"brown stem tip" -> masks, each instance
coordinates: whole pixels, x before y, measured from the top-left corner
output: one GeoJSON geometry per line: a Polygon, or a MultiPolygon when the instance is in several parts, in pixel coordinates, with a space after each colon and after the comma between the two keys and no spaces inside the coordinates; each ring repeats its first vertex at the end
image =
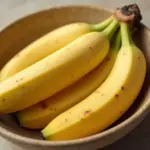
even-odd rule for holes
{"type": "Polygon", "coordinates": [[[132,26],[136,25],[137,26],[140,22],[142,18],[140,10],[137,4],[130,4],[132,5],[127,5],[120,8],[117,8],[114,14],[119,21],[128,22],[126,23],[131,23],[132,26]]]}

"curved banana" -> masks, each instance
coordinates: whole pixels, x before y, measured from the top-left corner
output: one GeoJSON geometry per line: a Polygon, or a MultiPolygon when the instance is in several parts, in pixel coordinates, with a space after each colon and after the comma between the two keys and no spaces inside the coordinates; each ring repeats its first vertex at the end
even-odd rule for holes
{"type": "Polygon", "coordinates": [[[15,112],[31,106],[50,97],[78,80],[88,73],[100,64],[106,56],[108,52],[109,48],[109,39],[117,28],[118,28],[119,24],[118,20],[114,18],[114,21],[102,32],[94,32],[88,33],[77,39],[63,48],[56,52],[50,55],[38,62],[18,73],[0,83],[0,113],[6,113],[15,112]]]}
{"type": "Polygon", "coordinates": [[[115,41],[107,56],[102,63],[98,67],[81,79],[76,83],[70,86],[59,93],[42,102],[28,108],[17,113],[17,116],[21,126],[26,128],[33,129],[38,129],[43,128],[53,119],[61,113],[78,103],[83,99],[85,98],[92,92],[105,80],[113,66],[115,60],[120,46],[120,34],[115,41]]]}
{"type": "Polygon", "coordinates": [[[13,112],[26,108],[43,100],[53,95],[76,81],[85,75],[93,69],[104,59],[108,52],[109,44],[108,40],[102,34],[98,32],[91,32],[76,40],[62,49],[27,68],[4,81],[0,85],[0,112],[4,113],[13,112]]]}
{"type": "Polygon", "coordinates": [[[80,138],[92,135],[101,131],[105,129],[113,123],[120,117],[124,114],[134,101],[139,93],[141,88],[144,81],[146,70],[146,63],[145,58],[141,50],[136,47],[130,39],[131,39],[128,29],[128,25],[122,22],[121,24],[122,46],[116,59],[116,61],[112,70],[108,77],[99,88],[81,102],[57,117],[51,122],[49,124],[42,132],[44,137],[48,140],[68,140],[80,138]]]}
{"type": "Polygon", "coordinates": [[[64,26],[54,30],[54,31],[48,33],[44,36],[38,39],[34,42],[30,44],[30,45],[26,47],[9,61],[3,68],[0,73],[0,81],[2,81],[13,75],[22,70],[28,67],[44,58],[49,55],[55,52],[61,48],[62,48],[71,42],[85,34],[94,31],[100,31],[102,30],[112,22],[113,18],[112,16],[101,23],[99,24],[92,25],[85,23],[74,23],[67,25],[64,26]]]}

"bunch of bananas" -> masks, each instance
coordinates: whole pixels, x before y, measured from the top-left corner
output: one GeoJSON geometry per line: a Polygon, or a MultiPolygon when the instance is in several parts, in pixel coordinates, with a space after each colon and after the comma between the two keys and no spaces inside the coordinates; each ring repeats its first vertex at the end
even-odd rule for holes
{"type": "Polygon", "coordinates": [[[146,70],[146,61],[142,52],[133,42],[131,38],[128,21],[132,22],[139,18],[140,13],[137,5],[129,5],[119,9],[110,17],[99,24],[75,23],[63,26],[49,33],[32,43],[21,51],[18,55],[14,56],[2,69],[0,73],[0,113],[11,113],[15,112],[21,126],[30,129],[43,129],[42,133],[46,140],[67,140],[80,138],[95,134],[105,129],[113,123],[124,114],[134,101],[139,93],[145,78],[146,70]],[[123,10],[125,7],[128,12],[128,17],[123,10]]]}

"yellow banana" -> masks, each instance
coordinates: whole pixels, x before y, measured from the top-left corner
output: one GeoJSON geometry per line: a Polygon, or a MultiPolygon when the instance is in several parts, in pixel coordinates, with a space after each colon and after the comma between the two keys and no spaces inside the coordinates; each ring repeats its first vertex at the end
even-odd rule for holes
{"type": "Polygon", "coordinates": [[[122,116],[135,100],[141,88],[145,77],[146,69],[146,63],[145,58],[141,50],[136,47],[130,39],[131,39],[128,29],[128,24],[121,22],[121,29],[122,45],[121,49],[118,54],[113,68],[107,79],[103,82],[101,86],[98,88],[90,95],[81,102],[65,112],[61,114],[53,120],[49,124],[42,132],[44,137],[48,140],[68,140],[80,138],[92,135],[101,131],[105,129],[117,120],[121,116],[122,116]]]}
{"type": "Polygon", "coordinates": [[[117,28],[119,24],[118,20],[114,18],[114,21],[102,32],[92,32],[84,35],[53,54],[48,56],[40,61],[27,68],[22,71],[3,81],[0,85],[0,113],[6,113],[15,112],[31,106],[53,95],[68,86],[72,84],[78,80],[99,65],[103,60],[108,53],[109,45],[109,39],[117,28]]]}
{"type": "Polygon", "coordinates": [[[116,41],[114,43],[112,47],[109,51],[108,55],[102,63],[98,67],[81,79],[76,83],[70,86],[59,93],[42,102],[28,108],[17,113],[17,116],[21,126],[27,128],[34,129],[38,129],[43,128],[53,119],[58,115],[71,107],[79,102],[86,97],[92,92],[105,80],[113,66],[115,60],[120,46],[120,37],[118,37],[116,41]]]}
{"type": "Polygon", "coordinates": [[[100,31],[110,24],[112,21],[114,17],[111,17],[99,24],[92,25],[85,23],[75,23],[63,26],[49,33],[35,41],[25,48],[18,54],[11,59],[3,68],[0,73],[0,81],[2,81],[13,75],[22,70],[41,60],[42,59],[56,51],[65,46],[79,37],[89,32],[96,31],[100,31]]]}

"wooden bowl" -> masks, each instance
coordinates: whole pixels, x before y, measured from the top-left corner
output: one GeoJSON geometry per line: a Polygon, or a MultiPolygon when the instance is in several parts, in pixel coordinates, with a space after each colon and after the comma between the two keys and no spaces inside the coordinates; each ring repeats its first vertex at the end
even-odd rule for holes
{"type": "MultiPolygon", "coordinates": [[[[141,29],[137,32],[134,39],[138,47],[144,51],[146,57],[148,69],[146,79],[144,85],[140,94],[136,101],[125,115],[118,121],[108,129],[98,134],[85,138],[76,140],[56,142],[48,141],[44,141],[39,131],[32,131],[21,128],[17,123],[17,122],[12,115],[8,115],[0,116],[0,135],[11,142],[17,145],[29,149],[34,150],[80,150],[78,149],[87,150],[92,150],[100,148],[112,143],[124,136],[128,133],[133,129],[143,120],[147,113],[150,105],[150,99],[149,79],[150,74],[149,70],[150,64],[150,47],[149,49],[150,41],[150,31],[143,25],[141,25],[141,29]]],[[[8,27],[3,30],[0,34],[0,67],[2,67],[6,62],[23,48],[34,40],[57,27],[73,22],[81,21],[91,23],[98,23],[106,18],[111,15],[110,11],[90,6],[78,6],[73,5],[71,6],[67,6],[54,8],[42,11],[26,17],[14,23],[8,27]]]]}

